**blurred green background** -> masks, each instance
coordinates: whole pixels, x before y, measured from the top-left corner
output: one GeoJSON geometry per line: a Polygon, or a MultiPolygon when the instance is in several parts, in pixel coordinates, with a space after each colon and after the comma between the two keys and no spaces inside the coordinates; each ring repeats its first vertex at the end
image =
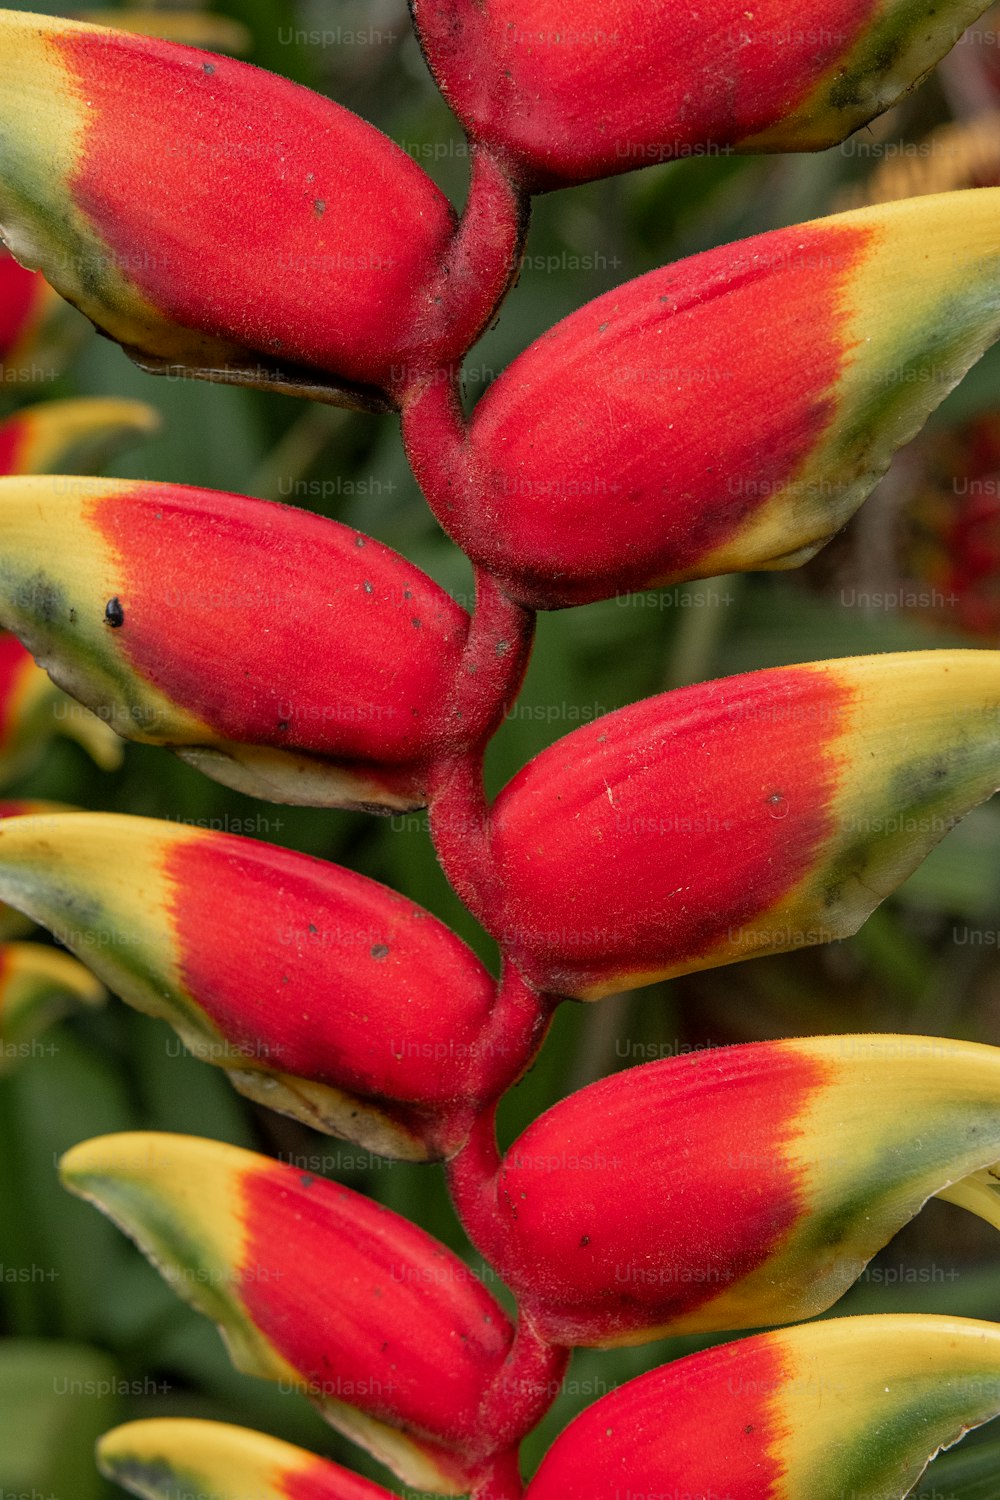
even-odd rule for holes
{"type": "MultiPolygon", "coordinates": [[[[67,1500],[107,1497],[90,1462],[93,1436],[115,1420],[150,1415],[208,1415],[283,1435],[387,1482],[384,1474],[331,1432],[304,1401],[233,1373],[215,1330],[181,1304],[118,1232],[58,1187],[53,1162],[71,1144],[104,1131],[159,1128],[206,1135],[267,1151],[318,1156],[326,1173],[380,1199],[468,1255],[436,1169],[379,1161],[247,1104],[216,1071],[183,1055],[171,1031],[114,1003],[106,1011],[68,1019],[0,1087],[0,1490],[67,1500]]],[[[591,1006],[563,1006],[538,1065],[503,1104],[504,1140],[562,1095],[631,1063],[709,1044],[852,1029],[926,1032],[1000,1043],[1000,810],[989,805],[970,816],[854,940],[661,985],[591,1006]]],[[[856,590],[889,591],[909,574],[895,547],[899,507],[923,481],[926,445],[907,456],[826,558],[795,574],[728,579],[542,617],[525,692],[491,747],[488,776],[495,790],[542,747],[597,714],[674,685],[751,668],[869,651],[967,643],[947,606],[918,612],[851,605],[856,590]]],[[[816,156],[697,160],[662,166],[537,200],[524,271],[499,320],[467,360],[469,401],[535,336],[586,300],[655,266],[738,237],[834,211],[895,156],[919,171],[926,132],[951,119],[966,123],[1000,103],[996,15],[916,95],[845,146],[816,156]]],[[[113,472],[288,499],[358,527],[396,548],[464,600],[472,582],[464,559],[437,529],[407,470],[394,419],[338,412],[260,393],[142,375],[113,345],[91,336],[58,382],[0,393],[5,412],[42,397],[98,393],[142,398],[162,412],[163,434],[118,462],[113,472]]],[[[361,815],[262,806],[203,779],[163,752],[130,745],[120,773],[99,773],[71,743],[56,741],[32,775],[4,791],[165,818],[256,818],[261,837],[349,865],[402,891],[440,915],[493,965],[496,955],[448,888],[434,860],[422,815],[382,821],[361,815]]],[[[376,124],[417,158],[459,206],[466,189],[464,138],[428,76],[400,0],[232,0],[217,9],[247,24],[254,42],[251,60],[329,94],[376,124]],[[337,42],[309,39],[335,28],[337,42]]],[[[925,1311],[1000,1317],[1000,1262],[991,1232],[956,1208],[933,1202],[835,1311],[925,1311]]],[[[524,1450],[528,1471],[573,1413],[619,1382],[697,1345],[675,1340],[617,1353],[576,1355],[562,1396],[524,1450]]],[[[1000,1439],[985,1431],[928,1470],[917,1494],[995,1500],[1000,1496],[1000,1439]]],[[[939,434],[1000,407],[1000,358],[994,350],[932,421],[939,434]]]]}

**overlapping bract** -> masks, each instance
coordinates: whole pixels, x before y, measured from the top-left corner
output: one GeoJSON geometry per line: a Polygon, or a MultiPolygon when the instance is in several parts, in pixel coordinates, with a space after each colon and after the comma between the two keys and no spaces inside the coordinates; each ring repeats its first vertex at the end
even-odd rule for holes
{"type": "Polygon", "coordinates": [[[412,408],[404,419],[411,459],[429,497],[449,495],[437,518],[475,560],[495,572],[512,595],[538,608],[559,608],[685,579],[754,568],[789,568],[810,557],[849,519],[883,474],[895,450],[906,443],[1000,331],[1000,189],[982,189],[884,205],[760,235],[654,271],[589,303],[539,338],[492,384],[465,427],[438,387],[412,408]],[[921,250],[901,279],[900,260],[916,242],[921,250]],[[444,471],[460,477],[447,488],[444,471]]]}
{"type": "Polygon", "coordinates": [[[624,1482],[633,1494],[712,1497],[753,1500],[843,1500],[843,1496],[903,1500],[938,1449],[956,1442],[967,1430],[1000,1414],[1000,1326],[971,1320],[930,1317],[884,1316],[833,1320],[753,1337],[682,1359],[627,1383],[586,1410],[556,1441],[526,1492],[526,1500],[622,1500],[624,1482]]]}
{"type": "Polygon", "coordinates": [[[57,477],[0,481],[0,621],[16,632],[55,679],[127,738],[166,745],[219,781],[270,800],[325,805],[405,809],[424,804],[429,766],[436,753],[461,750],[468,727],[450,711],[470,617],[418,568],[360,532],[289,506],[169,484],[57,477]],[[50,547],[54,531],[63,539],[58,552],[50,547]]]}
{"type": "Polygon", "coordinates": [[[276,1109],[388,1155],[418,1158],[449,1154],[459,1147],[482,1100],[509,1085],[527,1062],[524,1037],[515,1032],[486,1040],[497,986],[469,949],[430,913],[376,882],[330,863],[246,838],[175,823],[112,815],[71,813],[11,820],[0,826],[0,896],[49,929],[131,1005],[171,1023],[194,1054],[225,1069],[238,1090],[276,1109]]]}
{"type": "Polygon", "coordinates": [[[710,0],[695,7],[662,0],[630,0],[600,11],[581,0],[411,0],[411,9],[425,53],[441,89],[473,138],[488,142],[509,157],[513,168],[533,190],[552,188],[674,159],[748,151],[816,150],[835,144],[896,102],[955,44],[965,27],[987,9],[989,0],[948,0],[931,8],[894,0],[809,0],[790,12],[783,0],[710,0]]]}
{"type": "Polygon", "coordinates": [[[976,1204],[989,1191],[977,1174],[1000,1160],[1000,1049],[931,1038],[874,1035],[818,1038],[710,1050],[632,1068],[580,1091],[552,1107],[510,1146],[490,1187],[489,1239],[479,1244],[544,1336],[559,1344],[613,1346],[679,1333],[765,1326],[807,1318],[826,1309],[860,1276],[871,1257],[936,1193],[958,1182],[956,1201],[997,1223],[997,1209],[976,1204]]]}
{"type": "Polygon", "coordinates": [[[489,840],[502,899],[477,913],[539,988],[591,999],[658,978],[848,936],[907,877],[961,816],[1000,787],[1000,654],[992,651],[936,651],[860,657],[752,673],[668,693],[610,714],[556,742],[522,770],[502,791],[491,812],[489,840]]]}
{"type": "Polygon", "coordinates": [[[437,335],[435,290],[457,226],[445,197],[406,153],[349,111],[286,80],[214,54],[53,17],[0,12],[0,107],[6,127],[0,152],[0,231],[19,259],[34,267],[146,368],[286,389],[349,405],[385,407],[398,383],[397,371],[423,358],[437,335]],[[268,233],[246,232],[265,221],[268,233]]]}
{"type": "Polygon", "coordinates": [[[493,1434],[482,1429],[481,1407],[504,1366],[514,1333],[500,1306],[457,1257],[410,1222],[339,1185],[233,1147],[177,1135],[135,1134],[99,1138],[74,1148],[62,1161],[63,1180],[70,1189],[96,1203],[137,1242],[179,1294],[219,1324],[237,1368],[309,1396],[332,1424],[371,1450],[410,1485],[464,1495],[489,1457],[493,1434]]]}

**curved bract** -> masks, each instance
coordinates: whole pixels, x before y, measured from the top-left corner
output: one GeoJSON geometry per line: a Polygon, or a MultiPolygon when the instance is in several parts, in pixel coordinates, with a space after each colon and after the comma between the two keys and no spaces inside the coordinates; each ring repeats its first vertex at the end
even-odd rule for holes
{"type": "Polygon", "coordinates": [[[695,7],[669,0],[625,0],[604,9],[575,0],[410,0],[418,34],[440,87],[471,135],[502,150],[528,186],[539,191],[670,160],[751,151],[813,151],[835,144],[895,103],[955,44],[965,27],[987,9],[989,0],[945,0],[932,6],[912,0],[806,0],[791,11],[784,0],[705,0],[695,7]]]}
{"type": "Polygon", "coordinates": [[[393,1500],[388,1491],[306,1451],[260,1433],[217,1422],[166,1418],[131,1422],[104,1435],[98,1446],[98,1463],[104,1474],[144,1500],[176,1500],[177,1494],[187,1492],[218,1500],[311,1500],[393,1500]]]}
{"type": "MultiPolygon", "coordinates": [[[[390,1156],[420,1158],[451,1153],[461,1143],[480,1096],[483,1033],[495,1002],[497,987],[470,950],[430,913],[380,884],[336,865],[246,838],[182,824],[103,814],[69,813],[5,821],[0,827],[0,896],[48,928],[129,1004],[171,1023],[194,1054],[225,1069],[237,1088],[262,1103],[390,1156]]],[[[511,1070],[518,1072],[517,1050],[512,1045],[511,1070]]]]}
{"type": "Polygon", "coordinates": [[[959,1183],[952,1200],[998,1223],[980,1174],[1000,1158],[1000,1049],[925,1037],[864,1035],[762,1043],[700,1052],[620,1072],[559,1102],[524,1132],[507,1151],[491,1189],[493,1239],[481,1246],[541,1332],[556,1343],[610,1346],[681,1333],[755,1327],[806,1319],[828,1308],[860,1276],[871,1257],[936,1193],[959,1183]]]}
{"type": "Polygon", "coordinates": [[[736,1500],[841,1500],[847,1495],[903,1500],[936,1452],[1000,1412],[1000,1328],[990,1323],[939,1317],[882,1316],[833,1320],[753,1337],[682,1359],[627,1383],[589,1408],[557,1439],[526,1492],[526,1500],[622,1500],[623,1473],[633,1494],[723,1496],[736,1500]]]}
{"type": "Polygon", "coordinates": [[[21,262],[41,269],[53,286],[147,369],[289,390],[348,405],[384,407],[398,379],[393,370],[417,357],[434,277],[455,233],[455,217],[445,197],[405,152],[348,110],[284,79],[227,58],[166,42],[47,16],[2,11],[0,18],[0,109],[5,125],[0,151],[0,231],[21,262]]]}
{"type": "Polygon", "coordinates": [[[1000,788],[1000,654],[993,651],[934,651],[860,657],[757,672],[667,693],[610,714],[556,742],[526,766],[500,794],[490,816],[490,851],[505,898],[479,915],[540,988],[589,999],[672,975],[850,935],[967,811],[1000,788]]]}
{"type": "Polygon", "coordinates": [[[237,1368],[309,1396],[331,1423],[371,1450],[409,1484],[449,1494],[465,1494],[488,1452],[492,1435],[479,1430],[479,1408],[504,1364],[513,1333],[500,1306],[455,1255],[410,1222],[341,1186],[237,1148],[181,1136],[127,1133],[86,1142],[65,1155],[60,1166],[67,1187],[98,1205],[135,1240],[179,1294],[220,1325],[237,1368]]]}
{"type": "Polygon", "coordinates": [[[789,568],[808,559],[849,519],[879,481],[896,449],[908,441],[1000,331],[1000,189],[982,189],[896,202],[815,221],[714,249],[641,277],[584,306],[544,334],[500,374],[475,409],[467,431],[450,411],[441,430],[424,415],[443,395],[432,387],[404,418],[411,459],[424,486],[442,524],[474,559],[497,574],[514,597],[541,609],[567,607],[639,589],[734,571],[789,568]],[[921,248],[902,278],[898,267],[915,243],[921,248]]]}
{"type": "Polygon", "coordinates": [[[414,565],[357,531],[291,507],[207,490],[143,482],[58,477],[0,480],[0,619],[24,641],[53,678],[127,738],[166,745],[219,781],[273,801],[397,810],[424,804],[429,763],[438,752],[462,748],[463,726],[450,707],[469,622],[467,613],[414,565]],[[50,547],[54,531],[64,540],[57,552],[50,547]]]}

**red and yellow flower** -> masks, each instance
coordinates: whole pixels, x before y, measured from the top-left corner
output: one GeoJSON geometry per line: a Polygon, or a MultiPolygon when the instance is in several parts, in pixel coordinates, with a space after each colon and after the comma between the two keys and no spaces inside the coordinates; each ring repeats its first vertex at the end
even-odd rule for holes
{"type": "Polygon", "coordinates": [[[435,278],[454,237],[456,218],[443,194],[405,152],[351,112],[297,85],[229,58],[150,38],[49,16],[4,11],[0,15],[0,109],[5,124],[0,156],[0,230],[20,261],[42,270],[52,285],[145,368],[280,388],[346,404],[383,408],[406,367],[423,349],[435,278]]]}
{"type": "Polygon", "coordinates": [[[841,1500],[846,1496],[903,1500],[937,1451],[1000,1413],[1000,1327],[986,1322],[939,1317],[885,1316],[832,1320],[753,1337],[684,1358],[623,1385],[591,1406],[556,1440],[526,1492],[526,1500],[623,1500],[628,1495],[722,1497],[739,1500],[841,1500]]]}
{"type": "Polygon", "coordinates": [[[514,1331],[500,1307],[459,1258],[410,1222],[347,1188],[228,1145],[173,1135],[127,1134],[91,1140],[68,1152],[60,1167],[68,1188],[95,1203],[132,1237],[181,1296],[219,1325],[237,1368],[309,1396],[331,1423],[374,1453],[408,1484],[448,1494],[465,1494],[489,1453],[492,1435],[481,1430],[480,1409],[510,1350],[514,1331]]]}
{"type": "Polygon", "coordinates": [[[260,1102],[388,1155],[420,1158],[454,1151],[466,1135],[470,1114],[497,1068],[519,1073],[518,1036],[508,1037],[510,1061],[504,1061],[502,1038],[482,1043],[496,998],[495,983],[469,949],[430,913],[374,881],[327,862],[246,838],[182,824],[115,815],[67,813],[0,824],[0,896],[48,928],[129,1004],[171,1023],[192,1053],[224,1068],[237,1088],[260,1102]]]}
{"type": "MultiPolygon", "coordinates": [[[[487,1215],[479,1204],[464,1220],[481,1228],[479,1243],[541,1335],[556,1344],[609,1347],[682,1333],[723,1331],[797,1321],[826,1310],[855,1282],[875,1253],[937,1193],[1000,1226],[995,1165],[1000,1159],[1000,1049],[912,1035],[809,1038],[716,1049],[625,1070],[557,1103],[514,1142],[487,1188],[487,1215]]],[[[460,1207],[466,1199],[457,1159],[454,1179],[460,1207]]]]}
{"type": "Polygon", "coordinates": [[[118,480],[24,478],[0,481],[0,539],[6,562],[0,586],[0,616],[60,684],[127,738],[164,745],[225,784],[274,801],[402,809],[423,805],[430,764],[439,753],[460,749],[467,728],[450,704],[469,627],[469,615],[418,568],[360,532],[291,507],[188,487],[118,480]],[[50,545],[56,531],[63,542],[57,552],[50,545]]]}
{"type": "Polygon", "coordinates": [[[751,7],[728,0],[711,0],[696,7],[627,0],[604,12],[581,0],[453,0],[411,0],[415,24],[439,86],[471,135],[505,153],[528,186],[539,191],[674,159],[746,151],[818,150],[836,143],[890,107],[946,54],[967,26],[987,9],[991,0],[951,0],[918,10],[904,0],[810,0],[790,12],[783,0],[759,0],[751,7]]]}
{"type": "Polygon", "coordinates": [[[476,911],[514,960],[540,989],[590,999],[673,975],[848,936],[907,877],[957,820],[1000,787],[1000,652],[935,651],[851,658],[758,672],[674,691],[609,714],[559,740],[528,764],[501,793],[490,814],[490,851],[501,899],[476,911]]]}
{"type": "Polygon", "coordinates": [[[768,233],[654,271],[589,303],[537,340],[491,385],[465,428],[444,388],[432,386],[408,408],[404,421],[411,461],[429,496],[449,495],[437,517],[475,561],[495,572],[512,596],[540,608],[557,608],[728,571],[793,567],[811,556],[847,521],[880,479],[896,449],[911,438],[1000,330],[1000,189],[981,189],[878,206],[768,233]],[[916,242],[922,250],[901,279],[900,260],[916,242]]]}

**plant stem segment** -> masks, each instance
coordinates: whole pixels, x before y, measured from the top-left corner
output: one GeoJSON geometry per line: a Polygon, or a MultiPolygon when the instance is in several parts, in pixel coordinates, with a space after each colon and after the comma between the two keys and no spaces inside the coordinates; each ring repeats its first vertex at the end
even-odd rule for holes
{"type": "Polygon", "coordinates": [[[519,267],[529,224],[530,198],[513,182],[502,156],[478,142],[472,146],[470,186],[465,208],[447,253],[431,283],[423,313],[416,327],[409,361],[394,371],[394,397],[401,408],[407,404],[411,392],[430,377],[437,378],[445,367],[463,359],[493,317],[508,292],[519,267]]]}
{"type": "Polygon", "coordinates": [[[460,897],[480,922],[500,897],[489,853],[489,817],[482,770],[485,747],[519,689],[529,660],[536,615],[511,601],[488,572],[476,570],[477,601],[452,700],[451,712],[462,741],[473,746],[456,757],[443,757],[431,775],[429,806],[431,835],[442,867],[460,897]]]}

